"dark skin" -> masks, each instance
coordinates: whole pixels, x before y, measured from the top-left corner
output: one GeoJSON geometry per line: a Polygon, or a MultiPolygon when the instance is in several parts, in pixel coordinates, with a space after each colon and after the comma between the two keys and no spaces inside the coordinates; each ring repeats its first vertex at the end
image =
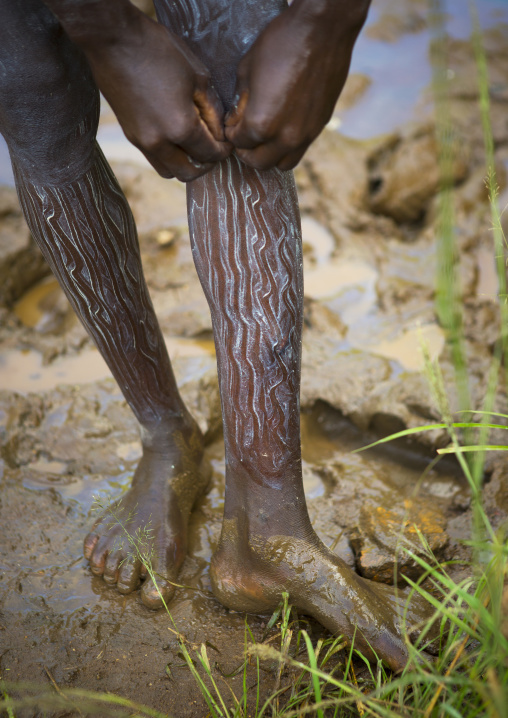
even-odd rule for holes
{"type": "Polygon", "coordinates": [[[126,0],[108,0],[107,4],[90,0],[80,3],[79,12],[69,0],[44,0],[58,17],[72,40],[85,52],[98,86],[112,107],[127,138],[140,149],[161,176],[189,181],[206,173],[214,164],[234,151],[243,162],[258,169],[280,168],[288,171],[296,166],[307,149],[329,120],[348,74],[354,44],[367,15],[371,0],[297,0],[266,27],[238,65],[234,103],[225,117],[223,104],[212,84],[210,72],[180,38],[139,11],[126,0]]]}
{"type": "MultiPolygon", "coordinates": [[[[141,150],[161,175],[188,181],[189,217],[194,258],[212,312],[221,386],[227,387],[223,407],[227,465],[225,519],[220,543],[211,563],[214,592],[225,605],[237,610],[272,611],[286,589],[294,606],[318,619],[332,631],[351,637],[357,628],[356,644],[369,657],[376,651],[395,671],[403,668],[408,652],[400,633],[393,590],[360,578],[320,542],[309,521],[302,483],[298,403],[303,291],[301,277],[299,216],[293,180],[284,170],[293,167],[329,119],[348,72],[352,49],[368,8],[368,0],[297,0],[286,10],[278,0],[260,6],[246,0],[216,0],[158,3],[157,10],[165,28],[149,19],[124,0],[46,0],[72,40],[83,51],[97,83],[114,110],[128,138],[141,150]],[[186,25],[189,6],[221,20],[224,34],[217,39],[207,22],[186,25]],[[257,39],[245,53],[242,43],[249,32],[257,39]],[[251,295],[229,289],[262,285],[251,295]]],[[[119,192],[101,160],[95,160],[85,179],[61,179],[57,194],[48,186],[45,201],[67,216],[80,211],[79,224],[87,227],[87,241],[104,250],[111,244],[114,250],[98,263],[91,260],[85,272],[73,272],[73,265],[88,260],[76,238],[64,235],[69,222],[46,227],[26,166],[20,166],[16,183],[31,215],[34,235],[41,226],[46,234],[38,240],[82,320],[96,340],[142,427],[143,457],[120,510],[133,515],[132,531],[150,524],[154,532],[154,564],[165,599],[169,598],[186,550],[187,520],[193,505],[207,484],[201,463],[202,436],[181,402],[147,294],[142,314],[133,316],[132,291],[145,292],[137,244],[128,224],[125,206],[120,206],[127,225],[119,232],[117,219],[104,231],[105,215],[118,218],[119,192]],[[115,319],[95,333],[99,315],[88,310],[104,292],[108,292],[107,310],[115,319]],[[98,191],[91,192],[88,204],[75,204],[93,186],[107,194],[104,213],[94,203],[98,191]],[[57,239],[70,258],[70,273],[53,251],[57,239]],[[110,326],[132,327],[128,341],[108,332],[110,326]],[[129,253],[128,272],[116,271],[119,252],[129,253]],[[95,287],[84,281],[93,273],[95,287]]],[[[129,558],[129,545],[107,515],[97,522],[84,542],[91,569],[124,594],[136,589],[144,568],[129,558]]],[[[141,591],[144,603],[153,609],[161,605],[154,586],[146,580],[141,591]]],[[[426,616],[426,607],[417,602],[410,617],[415,622],[426,616]]]]}

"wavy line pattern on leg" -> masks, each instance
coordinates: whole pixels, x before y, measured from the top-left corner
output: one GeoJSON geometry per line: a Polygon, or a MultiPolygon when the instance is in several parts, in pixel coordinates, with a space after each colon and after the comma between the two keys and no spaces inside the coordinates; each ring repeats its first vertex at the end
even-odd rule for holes
{"type": "Polygon", "coordinates": [[[194,259],[212,314],[217,352],[228,463],[238,463],[245,469],[251,466],[253,479],[259,483],[282,489],[285,468],[299,458],[299,384],[303,290],[300,222],[293,174],[276,170],[260,172],[245,166],[233,156],[209,173],[190,184],[188,192],[188,213],[194,259]]]}
{"type": "Polygon", "coordinates": [[[90,170],[78,179],[63,186],[47,186],[31,184],[15,169],[16,183],[21,204],[29,226],[42,252],[62,286],[71,304],[97,345],[141,424],[147,426],[160,424],[161,419],[181,412],[174,409],[176,387],[163,338],[157,322],[142,271],[137,234],[131,210],[105,158],[97,144],[95,162],[90,170]]]}

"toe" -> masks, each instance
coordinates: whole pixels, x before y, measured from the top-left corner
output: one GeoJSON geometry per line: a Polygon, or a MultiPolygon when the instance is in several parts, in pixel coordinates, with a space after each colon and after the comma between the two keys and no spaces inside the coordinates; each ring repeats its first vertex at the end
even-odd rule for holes
{"type": "Polygon", "coordinates": [[[166,605],[173,596],[175,591],[175,587],[169,580],[156,576],[156,585],[151,578],[147,579],[143,585],[141,591],[141,597],[144,605],[153,610],[163,607],[165,601],[166,605]]]}
{"type": "Polygon", "coordinates": [[[140,571],[141,565],[140,561],[128,556],[123,562],[122,562],[118,572],[117,589],[120,593],[125,594],[131,593],[133,591],[138,587],[140,580],[140,571]]]}
{"type": "Polygon", "coordinates": [[[90,560],[91,556],[96,545],[99,539],[99,535],[95,532],[91,531],[86,537],[84,541],[84,555],[85,559],[90,560]]]}
{"type": "Polygon", "coordinates": [[[99,538],[95,545],[95,546],[89,560],[92,573],[98,576],[102,576],[104,571],[105,564],[109,551],[110,542],[103,538],[99,538]]]}
{"type": "Polygon", "coordinates": [[[402,638],[389,631],[385,631],[379,637],[373,644],[373,648],[379,658],[380,658],[388,665],[391,670],[397,674],[402,672],[407,664],[409,655],[407,647],[402,638]]]}
{"type": "Polygon", "coordinates": [[[120,563],[124,557],[123,553],[116,549],[108,554],[105,561],[103,575],[104,581],[109,585],[113,585],[117,583],[118,579],[120,563]]]}

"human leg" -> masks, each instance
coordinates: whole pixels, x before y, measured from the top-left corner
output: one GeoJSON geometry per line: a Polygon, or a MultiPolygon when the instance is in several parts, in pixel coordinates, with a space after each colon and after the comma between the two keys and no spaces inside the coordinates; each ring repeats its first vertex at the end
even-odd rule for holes
{"type": "MultiPolygon", "coordinates": [[[[378,654],[397,670],[407,661],[407,649],[401,635],[393,590],[360,578],[318,539],[309,521],[304,494],[301,467],[299,414],[300,361],[303,297],[300,225],[296,193],[292,173],[253,170],[232,157],[188,185],[188,209],[193,253],[198,273],[211,309],[217,353],[226,449],[226,491],[223,530],[218,548],[212,560],[212,578],[215,594],[224,605],[239,611],[272,611],[286,589],[294,606],[319,620],[332,631],[352,638],[356,631],[355,645],[368,655],[378,654]]],[[[242,49],[244,53],[266,21],[282,8],[280,2],[263,3],[264,16],[255,13],[260,3],[219,0],[165,5],[159,15],[172,28],[183,26],[183,33],[201,59],[206,59],[225,105],[231,106],[235,67],[242,49]]],[[[412,619],[422,618],[426,611],[421,605],[413,608],[412,619]]]]}
{"type": "MultiPolygon", "coordinates": [[[[153,564],[166,599],[174,591],[172,586],[186,553],[187,519],[196,497],[203,491],[205,480],[199,470],[203,449],[202,436],[179,396],[164,342],[144,280],[135,226],[128,204],[95,141],[98,118],[98,93],[85,60],[61,31],[59,25],[40,0],[0,0],[0,23],[2,27],[0,94],[0,129],[9,146],[21,204],[31,231],[77,313],[98,346],[141,425],[143,453],[130,490],[117,508],[123,517],[130,516],[129,531],[152,529],[153,564]]],[[[144,568],[129,556],[129,547],[119,526],[111,524],[111,518],[105,514],[94,527],[85,542],[85,553],[94,572],[126,594],[137,586],[144,568]]],[[[144,602],[153,608],[161,603],[152,582],[146,581],[141,592],[144,602]]]]}

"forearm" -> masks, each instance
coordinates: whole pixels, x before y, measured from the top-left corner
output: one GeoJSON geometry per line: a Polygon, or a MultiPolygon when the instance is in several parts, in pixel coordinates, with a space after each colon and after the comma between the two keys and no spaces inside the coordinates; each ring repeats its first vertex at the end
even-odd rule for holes
{"type": "Polygon", "coordinates": [[[356,38],[366,20],[371,0],[294,0],[291,7],[306,16],[309,21],[321,27],[328,32],[350,33],[356,38]]]}
{"type": "Polygon", "coordinates": [[[112,45],[125,36],[136,32],[140,18],[143,14],[128,0],[44,0],[45,5],[56,15],[66,32],[74,43],[81,47],[85,52],[103,46],[112,45]]]}

